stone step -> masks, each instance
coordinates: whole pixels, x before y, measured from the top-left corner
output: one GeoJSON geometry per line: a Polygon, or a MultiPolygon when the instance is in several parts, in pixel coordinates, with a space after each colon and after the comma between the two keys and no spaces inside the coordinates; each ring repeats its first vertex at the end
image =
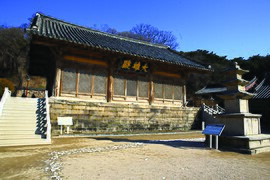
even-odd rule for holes
{"type": "Polygon", "coordinates": [[[0,125],[7,126],[13,126],[15,125],[22,126],[30,124],[36,124],[37,122],[35,119],[23,120],[9,119],[11,120],[0,120],[0,125]]]}
{"type": "Polygon", "coordinates": [[[18,114],[13,114],[15,115],[11,114],[9,115],[7,114],[3,115],[0,117],[0,119],[30,119],[28,118],[36,119],[38,115],[36,114],[20,114],[22,115],[18,114]]]}
{"type": "Polygon", "coordinates": [[[22,126],[17,125],[13,126],[15,125],[12,126],[8,125],[0,125],[0,131],[4,131],[2,132],[9,131],[15,131],[20,130],[29,131],[27,130],[34,132],[36,128],[37,128],[35,124],[30,124],[22,126]]]}
{"type": "Polygon", "coordinates": [[[26,124],[24,125],[31,124],[36,124],[37,122],[37,120],[36,120],[32,118],[33,119],[18,119],[20,120],[16,119],[0,119],[0,125],[6,125],[4,124],[9,125],[10,125],[23,124],[21,125],[26,124]]]}
{"type": "Polygon", "coordinates": [[[28,110],[37,109],[37,105],[35,104],[5,104],[4,108],[2,109],[5,110],[28,110]]]}
{"type": "Polygon", "coordinates": [[[222,149],[235,151],[238,152],[248,154],[256,154],[258,153],[270,151],[270,134],[257,134],[259,135],[241,136],[221,136],[219,142],[220,146],[221,144],[222,149]]]}
{"type": "Polygon", "coordinates": [[[5,107],[32,107],[37,106],[37,103],[35,102],[28,103],[26,102],[6,102],[5,105],[5,107]]]}
{"type": "Polygon", "coordinates": [[[6,105],[6,103],[3,109],[3,111],[10,110],[25,110],[23,111],[37,109],[37,105],[31,105],[33,104],[29,105],[6,105]]]}
{"type": "Polygon", "coordinates": [[[257,148],[269,146],[270,148],[270,135],[261,135],[257,136],[258,135],[254,136],[248,136],[249,138],[249,148],[257,148]]]}
{"type": "Polygon", "coordinates": [[[9,116],[18,117],[30,116],[34,116],[34,117],[38,114],[36,112],[32,111],[33,112],[29,111],[25,111],[27,112],[21,111],[23,112],[3,112],[1,117],[5,117],[9,116]]]}
{"type": "Polygon", "coordinates": [[[32,130],[17,129],[19,130],[1,130],[0,132],[0,136],[3,135],[30,135],[35,134],[35,130],[31,129],[32,130]]]}
{"type": "Polygon", "coordinates": [[[37,98],[29,99],[31,98],[24,99],[26,98],[22,98],[10,97],[12,98],[8,98],[6,101],[6,103],[10,103],[11,101],[11,103],[16,102],[22,102],[29,103],[40,102],[37,98]]]}
{"type": "Polygon", "coordinates": [[[252,149],[251,150],[250,154],[257,154],[265,152],[270,152],[270,146],[266,146],[268,147],[264,147],[252,149]]]}
{"type": "Polygon", "coordinates": [[[37,127],[37,108],[40,104],[37,98],[31,99],[33,98],[24,98],[12,97],[8,98],[4,106],[2,115],[0,118],[0,146],[18,146],[25,145],[46,144],[50,144],[46,140],[41,138],[41,135],[35,134],[37,127]]]}
{"type": "Polygon", "coordinates": [[[36,118],[37,114],[34,112],[25,112],[17,113],[13,113],[9,112],[11,113],[3,112],[3,115],[2,113],[1,119],[5,119],[7,117],[17,117],[15,118],[20,117],[20,118],[25,117],[29,117],[27,118],[31,117],[36,118]]]}
{"type": "Polygon", "coordinates": [[[0,140],[4,140],[5,138],[5,140],[12,139],[19,139],[17,140],[22,139],[41,139],[41,136],[40,135],[32,134],[24,134],[26,135],[17,134],[9,135],[11,134],[5,135],[7,134],[3,134],[1,135],[0,136],[0,140]]]}
{"type": "Polygon", "coordinates": [[[30,125],[35,125],[39,123],[37,122],[32,120],[30,121],[18,121],[20,122],[16,121],[0,121],[0,126],[17,126],[22,127],[30,125]]]}
{"type": "Polygon", "coordinates": [[[24,101],[28,102],[31,102],[38,101],[38,98],[27,98],[15,97],[12,97],[8,98],[8,101],[17,101],[26,102],[24,101]]]}
{"type": "Polygon", "coordinates": [[[17,121],[30,119],[32,120],[36,120],[38,116],[34,114],[24,115],[18,116],[20,115],[13,114],[9,116],[7,115],[0,117],[0,120],[17,120],[17,121]]]}
{"type": "Polygon", "coordinates": [[[0,146],[18,146],[31,145],[35,145],[48,144],[50,143],[45,140],[47,139],[11,139],[7,140],[3,139],[4,140],[0,140],[0,146]]]}

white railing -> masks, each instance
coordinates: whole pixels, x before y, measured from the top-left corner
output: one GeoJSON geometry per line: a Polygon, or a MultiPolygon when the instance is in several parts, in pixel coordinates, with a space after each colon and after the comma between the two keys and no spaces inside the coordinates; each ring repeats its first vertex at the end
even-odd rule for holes
{"type": "Polygon", "coordinates": [[[5,89],[4,93],[0,102],[0,117],[2,114],[3,108],[6,101],[10,96],[11,98],[11,90],[10,92],[6,86],[5,89]]]}
{"type": "Polygon", "coordinates": [[[51,124],[50,119],[49,104],[48,92],[46,89],[45,93],[46,109],[46,118],[47,122],[46,127],[47,125],[47,130],[46,137],[47,141],[51,143],[51,124]]]}
{"type": "Polygon", "coordinates": [[[217,105],[219,104],[214,105],[216,106],[211,107],[204,104],[203,104],[202,108],[203,106],[203,111],[206,112],[211,115],[220,114],[225,113],[225,109],[217,105]]]}
{"type": "Polygon", "coordinates": [[[202,117],[202,130],[204,130],[205,126],[206,125],[210,123],[210,124],[216,121],[216,119],[215,115],[225,113],[225,109],[221,107],[216,104],[216,105],[211,107],[204,104],[202,106],[202,112],[203,110],[202,117]]]}

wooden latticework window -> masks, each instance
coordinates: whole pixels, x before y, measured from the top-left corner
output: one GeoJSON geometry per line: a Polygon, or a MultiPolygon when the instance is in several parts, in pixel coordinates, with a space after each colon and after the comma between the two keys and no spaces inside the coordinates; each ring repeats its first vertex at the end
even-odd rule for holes
{"type": "Polygon", "coordinates": [[[76,93],[76,69],[64,69],[62,79],[62,90],[63,92],[72,93],[76,93]]]}
{"type": "Polygon", "coordinates": [[[125,82],[124,78],[120,76],[116,76],[114,79],[114,95],[119,95],[124,96],[125,94],[125,82]]]}
{"type": "Polygon", "coordinates": [[[140,101],[147,102],[149,99],[149,83],[147,79],[143,77],[138,78],[132,77],[125,77],[120,75],[116,75],[114,78],[114,90],[113,99],[116,100],[138,101],[140,101]]]}
{"type": "Polygon", "coordinates": [[[127,79],[127,96],[137,96],[137,83],[135,79],[127,79]]]}
{"type": "Polygon", "coordinates": [[[162,81],[156,81],[154,85],[154,94],[155,98],[163,98],[163,86],[162,81]]]}
{"type": "Polygon", "coordinates": [[[147,80],[145,79],[139,79],[138,83],[139,89],[139,95],[137,96],[142,97],[148,97],[148,91],[149,87],[148,89],[149,84],[147,80]]]}
{"type": "Polygon", "coordinates": [[[62,91],[61,93],[65,95],[66,94],[77,96],[80,95],[88,95],[92,97],[95,96],[106,96],[107,92],[107,79],[106,72],[104,71],[100,71],[97,73],[92,72],[89,70],[79,70],[68,68],[67,68],[62,71],[62,91]]]}
{"type": "Polygon", "coordinates": [[[169,84],[164,84],[165,97],[163,98],[168,99],[173,99],[173,85],[169,84]]]}
{"type": "Polygon", "coordinates": [[[100,73],[95,73],[94,82],[94,94],[106,94],[106,86],[107,88],[106,83],[107,81],[106,80],[107,78],[105,73],[99,72],[100,73]]]}
{"type": "Polygon", "coordinates": [[[174,99],[177,100],[182,100],[183,98],[182,86],[176,84],[174,87],[174,99]]]}
{"type": "Polygon", "coordinates": [[[91,76],[90,72],[86,71],[80,71],[79,87],[79,92],[82,93],[91,93],[92,81],[92,74],[91,76]]]}
{"type": "Polygon", "coordinates": [[[161,80],[159,79],[155,79],[154,84],[154,97],[156,101],[165,102],[178,103],[182,103],[183,99],[183,88],[180,84],[182,83],[177,79],[165,79],[161,80]]]}

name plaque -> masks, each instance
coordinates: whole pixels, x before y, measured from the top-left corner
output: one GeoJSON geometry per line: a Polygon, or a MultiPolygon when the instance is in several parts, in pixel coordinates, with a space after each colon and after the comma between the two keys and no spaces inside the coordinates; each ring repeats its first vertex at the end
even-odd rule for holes
{"type": "Polygon", "coordinates": [[[142,73],[148,73],[149,68],[149,64],[145,62],[129,60],[123,60],[119,62],[119,66],[118,64],[120,70],[131,72],[142,73]]]}

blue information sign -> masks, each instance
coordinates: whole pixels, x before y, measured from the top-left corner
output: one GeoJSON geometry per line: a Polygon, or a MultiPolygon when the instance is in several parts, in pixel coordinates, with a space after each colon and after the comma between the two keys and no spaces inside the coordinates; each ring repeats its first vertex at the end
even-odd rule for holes
{"type": "Polygon", "coordinates": [[[209,124],[211,125],[207,125],[205,129],[204,129],[202,133],[204,134],[211,135],[215,135],[220,136],[225,126],[226,125],[218,124],[209,124]]]}

